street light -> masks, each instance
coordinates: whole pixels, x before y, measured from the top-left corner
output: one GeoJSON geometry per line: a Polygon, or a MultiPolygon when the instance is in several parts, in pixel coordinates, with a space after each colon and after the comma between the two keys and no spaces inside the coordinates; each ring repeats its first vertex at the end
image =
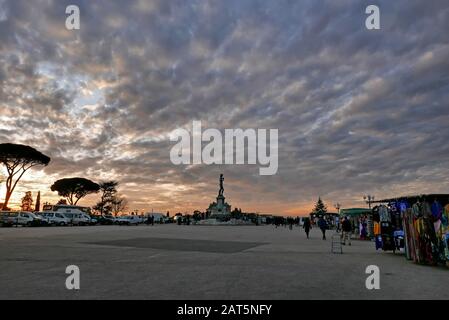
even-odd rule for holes
{"type": "Polygon", "coordinates": [[[335,205],[334,203],[334,207],[338,210],[338,214],[340,214],[341,203],[340,205],[340,203],[336,203],[335,205]]]}
{"type": "Polygon", "coordinates": [[[371,195],[364,195],[363,198],[368,205],[369,205],[369,209],[371,209],[371,203],[374,202],[375,197],[371,195]]]}

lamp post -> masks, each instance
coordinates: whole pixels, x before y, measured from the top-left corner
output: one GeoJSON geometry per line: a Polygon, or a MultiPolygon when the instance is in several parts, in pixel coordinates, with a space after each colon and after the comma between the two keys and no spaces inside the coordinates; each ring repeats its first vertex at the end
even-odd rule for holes
{"type": "MultiPolygon", "coordinates": [[[[337,210],[338,216],[337,215],[338,219],[341,219],[340,218],[340,212],[341,204],[337,202],[334,206],[337,210]]],[[[337,223],[337,218],[336,217],[334,221],[336,228],[337,232],[339,232],[339,226],[340,222],[339,222],[341,220],[338,220],[338,221],[337,223]]]]}
{"type": "Polygon", "coordinates": [[[334,207],[338,210],[337,211],[339,215],[340,213],[341,204],[340,203],[336,203],[335,205],[334,203],[334,207]]]}
{"type": "Polygon", "coordinates": [[[368,205],[369,205],[369,209],[371,209],[371,203],[374,201],[375,197],[371,195],[364,195],[363,198],[368,205]]]}

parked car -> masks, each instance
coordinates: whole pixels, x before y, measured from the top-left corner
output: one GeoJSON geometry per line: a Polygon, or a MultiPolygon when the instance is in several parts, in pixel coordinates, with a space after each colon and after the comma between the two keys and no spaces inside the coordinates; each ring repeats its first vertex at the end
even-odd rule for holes
{"type": "Polygon", "coordinates": [[[80,213],[64,213],[65,216],[71,220],[71,224],[74,225],[80,226],[89,225],[90,223],[90,217],[87,216],[87,215],[80,213]]]}
{"type": "Polygon", "coordinates": [[[41,219],[42,219],[42,224],[43,226],[47,226],[51,225],[51,224],[48,218],[44,216],[40,213],[38,212],[34,212],[35,215],[41,219]]]}
{"type": "Polygon", "coordinates": [[[116,224],[123,225],[137,225],[141,223],[143,223],[143,219],[141,217],[137,216],[121,216],[123,217],[118,217],[116,220],[116,224]]]}
{"type": "Polygon", "coordinates": [[[71,224],[71,219],[67,217],[62,213],[57,212],[45,211],[44,212],[40,212],[39,214],[48,219],[48,220],[51,225],[66,226],[70,224],[71,224]]]}
{"type": "Polygon", "coordinates": [[[116,217],[114,220],[114,224],[123,225],[128,225],[129,223],[129,222],[126,217],[127,216],[119,216],[121,217],[116,217]]]}
{"type": "Polygon", "coordinates": [[[89,221],[89,225],[96,225],[98,223],[98,219],[97,219],[94,217],[87,214],[83,214],[83,216],[85,216],[89,221]]]}
{"type": "Polygon", "coordinates": [[[15,218],[15,224],[25,226],[40,226],[48,224],[46,220],[39,216],[31,212],[19,211],[21,212],[17,212],[17,214],[15,218]]]}
{"type": "Polygon", "coordinates": [[[102,215],[98,216],[94,216],[93,220],[94,219],[96,219],[98,224],[105,225],[111,225],[115,223],[115,218],[113,216],[107,215],[102,215]]]}
{"type": "Polygon", "coordinates": [[[64,214],[67,216],[71,216],[75,217],[76,224],[75,222],[74,224],[86,226],[84,225],[95,225],[98,223],[98,219],[94,218],[93,217],[86,213],[68,213],[64,214]]]}
{"type": "Polygon", "coordinates": [[[17,214],[16,212],[3,211],[1,212],[0,213],[0,225],[3,227],[10,227],[14,225],[16,225],[17,219],[16,220],[17,214]]]}

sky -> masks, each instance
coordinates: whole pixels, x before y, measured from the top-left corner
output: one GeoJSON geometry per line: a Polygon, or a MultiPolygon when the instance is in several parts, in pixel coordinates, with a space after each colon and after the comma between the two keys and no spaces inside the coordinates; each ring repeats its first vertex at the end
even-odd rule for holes
{"type": "MultiPolygon", "coordinates": [[[[46,168],[37,168],[23,178],[11,201],[17,205],[25,191],[42,192],[43,201],[55,202],[59,197],[49,189],[56,179],[81,176],[98,182],[113,179],[120,182],[119,192],[128,198],[130,210],[189,212],[206,209],[217,195],[219,174],[223,172],[226,202],[250,212],[302,215],[308,213],[320,195],[332,212],[337,202],[343,207],[364,207],[363,195],[370,194],[378,198],[425,193],[449,193],[449,2],[445,0],[425,1],[355,1],[345,0],[275,1],[249,0],[195,1],[137,0],[121,1],[101,0],[71,1],[34,0],[0,0],[0,143],[28,144],[51,157],[51,163],[46,168]],[[179,128],[190,128],[193,120],[201,120],[204,128],[255,128],[278,129],[279,168],[276,175],[260,176],[258,165],[174,165],[170,160],[170,131],[179,128]],[[65,7],[74,3],[80,7],[80,30],[66,30],[65,7]],[[381,30],[367,30],[365,9],[371,3],[380,7],[381,30]]],[[[99,199],[97,194],[81,200],[80,205],[92,205],[99,199]]],[[[0,188],[0,202],[4,196],[4,183],[0,188]]]]}

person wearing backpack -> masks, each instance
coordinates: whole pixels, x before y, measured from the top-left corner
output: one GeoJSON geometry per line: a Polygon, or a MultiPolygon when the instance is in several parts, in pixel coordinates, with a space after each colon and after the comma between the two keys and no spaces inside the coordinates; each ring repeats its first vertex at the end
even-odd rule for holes
{"type": "Polygon", "coordinates": [[[320,217],[318,221],[318,225],[323,235],[323,240],[326,240],[326,231],[328,227],[328,225],[326,221],[323,217],[320,217]]]}

